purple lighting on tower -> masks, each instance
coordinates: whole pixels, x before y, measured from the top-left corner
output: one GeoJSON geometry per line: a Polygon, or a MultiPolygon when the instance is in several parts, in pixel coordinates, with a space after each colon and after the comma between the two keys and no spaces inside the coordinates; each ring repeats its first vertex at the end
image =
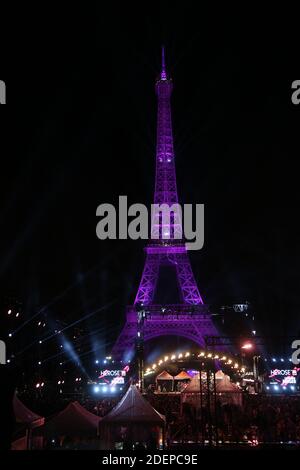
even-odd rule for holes
{"type": "Polygon", "coordinates": [[[165,49],[163,45],[162,50],[162,65],[161,76],[161,80],[167,80],[166,68],[165,61],[165,49]]]}
{"type": "MultiPolygon", "coordinates": [[[[179,213],[174,213],[174,217],[170,221],[170,225],[163,225],[161,214],[157,209],[153,216],[151,231],[152,241],[146,249],[147,255],[145,266],[135,303],[142,303],[146,305],[152,303],[160,267],[162,265],[173,265],[176,270],[183,303],[195,305],[204,304],[196,284],[183,240],[178,240],[178,234],[182,234],[182,227],[179,213]],[[153,246],[153,241],[158,242],[153,246]]],[[[164,204],[171,205],[178,203],[172,127],[171,116],[171,105],[170,100],[173,86],[172,81],[167,79],[164,49],[162,47],[162,68],[160,76],[156,83],[156,92],[158,104],[156,160],[156,171],[154,203],[159,205],[164,204]]]]}
{"type": "MultiPolygon", "coordinates": [[[[195,280],[182,234],[181,212],[173,211],[167,224],[158,208],[152,215],[151,232],[151,239],[146,248],[146,260],[141,280],[133,306],[127,307],[127,321],[113,349],[113,355],[121,357],[133,348],[137,333],[138,317],[137,310],[141,307],[150,313],[144,321],[144,340],[163,335],[177,335],[187,337],[203,347],[205,335],[216,335],[217,332],[211,320],[211,316],[203,302],[195,280]],[[177,305],[158,305],[153,302],[159,276],[160,266],[173,266],[176,273],[181,299],[181,303],[177,305]],[[167,311],[168,315],[163,314],[167,311]]],[[[154,201],[156,205],[166,204],[170,207],[178,202],[171,114],[171,97],[173,84],[166,71],[165,51],[162,47],[162,62],[160,75],[155,85],[158,105],[157,120],[156,171],[154,201]]]]}

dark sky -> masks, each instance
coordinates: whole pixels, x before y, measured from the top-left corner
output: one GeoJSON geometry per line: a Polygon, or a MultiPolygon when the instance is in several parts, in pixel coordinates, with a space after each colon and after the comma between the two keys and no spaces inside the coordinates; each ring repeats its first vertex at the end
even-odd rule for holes
{"type": "Polygon", "coordinates": [[[12,293],[24,301],[27,319],[40,307],[50,303],[48,314],[69,322],[114,300],[114,305],[93,318],[92,329],[104,320],[108,328],[107,341],[113,341],[124,320],[125,305],[133,300],[144,263],[143,241],[99,241],[95,234],[97,206],[104,202],[116,203],[119,195],[128,195],[129,202],[151,203],[154,189],[156,114],[155,79],[159,70],[161,44],[165,43],[168,68],[174,82],[172,105],[179,197],[183,203],[205,203],[205,244],[203,250],[191,253],[191,260],[201,293],[207,303],[217,305],[248,300],[252,303],[263,331],[274,334],[293,334],[299,327],[299,124],[300,108],[291,104],[291,83],[299,77],[296,73],[296,43],[284,33],[286,24],[264,20],[257,15],[253,21],[242,15],[230,21],[222,16],[195,10],[181,2],[149,7],[147,15],[116,3],[110,8],[99,3],[97,8],[73,5],[67,10],[29,11],[20,11],[13,30],[3,33],[8,47],[3,56],[0,79],[6,79],[8,106],[1,108],[2,142],[0,185],[0,274],[2,295],[12,293]]]}

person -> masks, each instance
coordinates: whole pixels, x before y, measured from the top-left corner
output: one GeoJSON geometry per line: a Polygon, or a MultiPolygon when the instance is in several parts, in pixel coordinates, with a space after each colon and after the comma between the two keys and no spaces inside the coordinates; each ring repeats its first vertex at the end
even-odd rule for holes
{"type": "Polygon", "coordinates": [[[145,449],[145,447],[143,443],[141,442],[137,442],[135,445],[135,450],[138,451],[144,451],[145,449]]]}

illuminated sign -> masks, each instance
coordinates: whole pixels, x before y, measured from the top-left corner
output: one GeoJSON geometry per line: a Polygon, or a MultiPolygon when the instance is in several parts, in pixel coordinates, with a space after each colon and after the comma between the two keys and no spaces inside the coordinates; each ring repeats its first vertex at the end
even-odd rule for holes
{"type": "Polygon", "coordinates": [[[271,372],[270,377],[279,376],[288,376],[292,375],[293,376],[297,376],[297,371],[300,370],[300,369],[294,368],[296,369],[277,369],[271,370],[271,372]]]}
{"type": "Polygon", "coordinates": [[[294,367],[296,368],[290,369],[271,369],[269,377],[270,381],[269,383],[273,385],[279,385],[283,387],[285,387],[288,385],[296,385],[298,382],[300,378],[300,368],[294,367]]]}
{"type": "Polygon", "coordinates": [[[194,377],[199,374],[199,371],[198,370],[190,369],[192,370],[187,370],[187,373],[192,377],[194,377]]]}
{"type": "Polygon", "coordinates": [[[100,377],[98,378],[109,377],[114,377],[121,376],[125,377],[126,375],[126,371],[124,370],[111,370],[108,369],[100,371],[100,377]]]}
{"type": "Polygon", "coordinates": [[[124,384],[125,382],[124,377],[115,377],[112,381],[111,383],[114,384],[124,384]]]}
{"type": "Polygon", "coordinates": [[[254,372],[252,371],[246,371],[243,375],[243,377],[249,377],[250,375],[250,377],[254,376],[254,372]]]}
{"type": "Polygon", "coordinates": [[[125,382],[126,377],[129,370],[129,366],[128,365],[121,369],[111,369],[107,368],[102,370],[100,370],[100,374],[98,378],[100,380],[99,384],[103,383],[112,385],[119,384],[124,384],[125,382]]]}

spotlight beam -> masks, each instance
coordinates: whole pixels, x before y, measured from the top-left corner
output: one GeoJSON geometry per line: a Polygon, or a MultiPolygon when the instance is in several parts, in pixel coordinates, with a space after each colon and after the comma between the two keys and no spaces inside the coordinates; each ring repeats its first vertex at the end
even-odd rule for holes
{"type": "Polygon", "coordinates": [[[53,305],[60,300],[69,292],[80,284],[93,272],[100,267],[97,265],[92,268],[88,271],[78,280],[69,286],[62,292],[55,297],[46,305],[45,305],[41,308],[33,315],[28,319],[21,324],[13,333],[14,335],[18,332],[35,318],[44,312],[53,305]]]}
{"type": "MultiPolygon", "coordinates": [[[[114,300],[109,303],[97,309],[83,317],[76,321],[68,325],[64,328],[61,331],[61,333],[65,331],[75,325],[80,323],[90,317],[108,308],[116,302],[116,300],[114,300]]],[[[39,342],[39,340],[35,340],[35,341],[31,343],[27,346],[17,353],[16,352],[15,356],[18,356],[26,351],[31,347],[39,342]]],[[[43,340],[43,342],[47,341],[52,338],[56,336],[56,332],[55,334],[49,336],[43,340]]]]}
{"type": "MultiPolygon", "coordinates": [[[[101,331],[110,332],[114,330],[115,328],[116,327],[110,328],[109,329],[107,328],[102,327],[92,333],[88,333],[82,337],[79,338],[73,342],[74,345],[77,341],[82,340],[85,338],[91,337],[97,334],[101,331]]],[[[65,354],[65,351],[60,351],[60,352],[47,358],[44,361],[43,359],[43,363],[48,362],[56,358],[65,354]]],[[[101,347],[97,348],[94,348],[90,351],[95,351],[101,348],[101,347]]],[[[80,357],[82,356],[77,356],[80,357]]]]}

